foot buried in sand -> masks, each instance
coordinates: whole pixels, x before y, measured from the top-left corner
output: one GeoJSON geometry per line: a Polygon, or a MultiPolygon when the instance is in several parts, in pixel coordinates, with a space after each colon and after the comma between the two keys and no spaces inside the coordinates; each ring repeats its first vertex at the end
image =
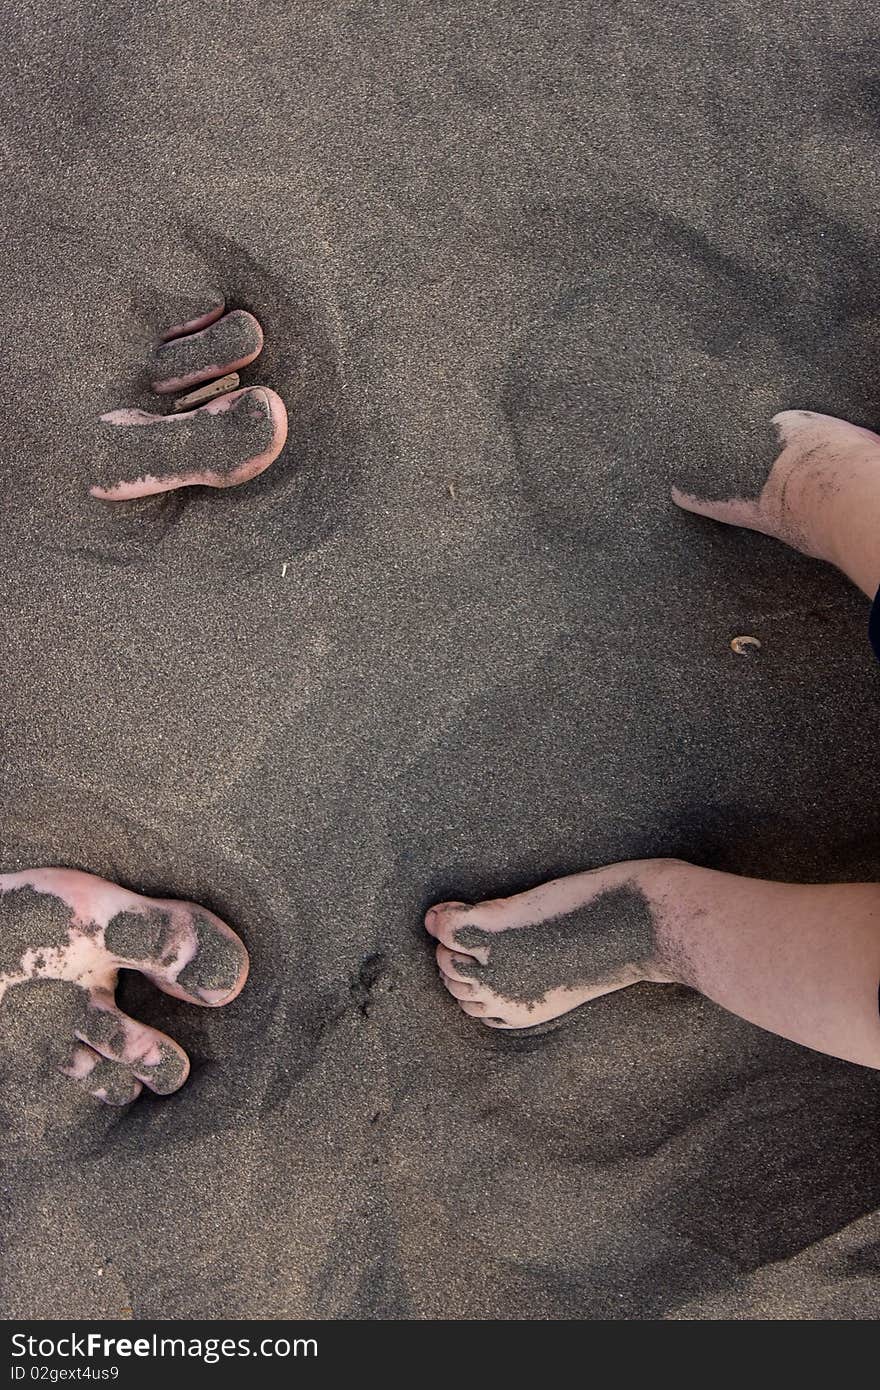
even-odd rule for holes
{"type": "Polygon", "coordinates": [[[219,317],[199,330],[179,333],[169,339],[168,334],[154,350],[150,370],[152,388],[158,394],[167,394],[189,389],[196,385],[241,369],[256,360],[262,350],[264,338],[261,326],[253,315],[243,310],[234,310],[219,317]]]}
{"type": "Polygon", "coordinates": [[[168,995],[192,1004],[217,1008],[237,997],[248,974],[248,955],[240,938],[214,914],[191,903],[142,897],[94,876],[74,870],[46,868],[0,875],[0,1034],[4,1009],[37,984],[65,993],[63,1016],[69,1020],[71,1036],[54,1040],[62,1046],[61,1070],[99,1100],[120,1106],[136,1099],[144,1084],[160,1095],[178,1090],[189,1073],[189,1061],[183,1049],[168,1036],[129,1017],[116,1007],[115,994],[119,969],[138,970],[168,995]]]}
{"type": "Polygon", "coordinates": [[[754,530],[780,540],[804,554],[834,564],[873,599],[880,582],[880,545],[877,540],[880,521],[880,437],[867,429],[812,411],[786,410],[773,417],[780,450],[760,493],[756,498],[708,501],[673,487],[672,498],[682,508],[718,521],[754,530]]]}
{"type": "MultiPolygon", "coordinates": [[[[134,499],[195,485],[224,488],[243,484],[267,469],[284,447],[288,426],[286,409],[276,391],[257,385],[219,395],[194,409],[163,415],[136,409],[115,409],[100,417],[95,444],[95,481],[89,492],[98,499],[114,502],[134,499]]],[[[263,346],[263,333],[254,316],[240,309],[224,315],[220,307],[169,332],[154,353],[150,368],[153,390],[160,395],[202,387],[216,379],[231,376],[257,358],[263,346]]]]}

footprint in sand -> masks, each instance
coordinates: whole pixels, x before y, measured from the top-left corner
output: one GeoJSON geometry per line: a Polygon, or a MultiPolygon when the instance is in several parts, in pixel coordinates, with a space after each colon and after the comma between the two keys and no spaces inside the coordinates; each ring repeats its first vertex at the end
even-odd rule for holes
{"type": "Polygon", "coordinates": [[[39,1034],[40,1005],[55,1034],[49,1048],[55,1066],[98,1100],[120,1106],[135,1100],[144,1084],[160,1095],[178,1090],[189,1073],[189,1060],[181,1047],[168,1036],[127,1016],[114,1003],[119,969],[137,970],[167,994],[191,1004],[215,1007],[231,1002],[243,988],[248,972],[248,953],[236,933],[207,910],[187,902],[142,897],[92,875],[75,870],[47,868],[0,875],[0,1037],[21,1036],[14,1024],[23,1007],[31,1024],[27,1042],[39,1034]]]}
{"type": "MultiPolygon", "coordinates": [[[[277,393],[264,386],[251,386],[218,395],[195,408],[164,415],[137,409],[114,409],[100,417],[96,433],[92,496],[110,502],[141,498],[193,485],[227,488],[249,481],[270,466],[284,447],[288,426],[286,408],[277,393]]],[[[168,329],[153,351],[149,367],[152,390],[160,397],[193,390],[252,364],[263,348],[263,332],[255,316],[241,309],[225,313],[222,302],[203,315],[168,329]]]]}

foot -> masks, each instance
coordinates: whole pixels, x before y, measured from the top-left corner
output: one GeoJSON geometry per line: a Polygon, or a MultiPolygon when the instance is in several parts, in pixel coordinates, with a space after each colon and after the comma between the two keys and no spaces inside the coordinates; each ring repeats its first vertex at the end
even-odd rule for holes
{"type": "Polygon", "coordinates": [[[673,977],[664,964],[656,938],[652,906],[656,860],[620,864],[557,880],[511,898],[488,901],[475,905],[447,901],[430,909],[425,918],[426,930],[438,940],[436,955],[443,983],[465,1013],[494,1028],[516,1029],[542,1024],[604,994],[646,980],[669,982],[673,977]]]}
{"type": "Polygon", "coordinates": [[[177,405],[197,405],[165,416],[138,409],[115,409],[100,417],[96,444],[96,480],[90,494],[105,501],[124,501],[194,485],[224,488],[242,484],[267,469],[282,450],[287,436],[287,412],[277,392],[261,386],[232,389],[238,385],[237,371],[255,361],[263,346],[263,331],[254,316],[240,309],[224,314],[222,305],[168,331],[153,353],[150,369],[152,390],[159,396],[181,391],[203,396],[212,390],[204,384],[216,381],[219,393],[202,405],[185,399],[177,405]]]}
{"type": "Polygon", "coordinates": [[[71,1035],[53,1040],[60,1069],[99,1100],[120,1106],[137,1098],[144,1084],[159,1095],[176,1091],[188,1076],[189,1062],[184,1050],[168,1036],[125,1015],[114,1003],[119,969],[138,970],[167,994],[191,1004],[214,1007],[229,1003],[241,991],[248,973],[248,955],[239,937],[212,913],[191,903],[142,897],[89,874],[67,869],[39,869],[0,875],[0,1038],[6,1031],[2,1021],[6,1010],[27,996],[30,1006],[53,991],[64,994],[62,1013],[71,1035]]]}
{"type": "Polygon", "coordinates": [[[222,304],[201,317],[167,330],[154,350],[150,371],[152,388],[159,395],[191,390],[194,386],[239,370],[255,361],[263,347],[263,331],[257,319],[245,310],[234,310],[224,314],[222,304]]]}
{"type": "Polygon", "coordinates": [[[478,904],[443,903],[427,912],[426,928],[439,941],[436,952],[443,982],[464,1012],[495,1028],[521,1028],[546,1022],[602,994],[642,980],[687,985],[737,1016],[791,1041],[864,1066],[880,1068],[880,1014],[877,1009],[880,974],[880,884],[793,884],[746,878],[663,858],[620,864],[559,880],[511,899],[478,904]]]}
{"type": "Polygon", "coordinates": [[[681,508],[733,525],[745,527],[778,538],[800,552],[838,566],[873,598],[880,581],[880,554],[874,522],[880,519],[880,437],[867,429],[814,412],[795,410],[778,413],[773,419],[781,449],[758,498],[707,501],[673,488],[673,499],[681,508]]]}

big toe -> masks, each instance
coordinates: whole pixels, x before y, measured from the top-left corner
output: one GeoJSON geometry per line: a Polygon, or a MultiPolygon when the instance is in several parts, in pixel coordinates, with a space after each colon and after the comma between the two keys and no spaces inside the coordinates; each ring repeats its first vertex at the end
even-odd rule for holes
{"type": "Polygon", "coordinates": [[[96,482],[89,491],[102,500],[119,501],[162,493],[186,486],[199,485],[222,488],[240,485],[267,469],[282,450],[287,436],[287,413],[281,398],[268,387],[252,387],[238,390],[211,401],[195,410],[165,417],[129,408],[111,411],[100,418],[96,443],[96,482]]]}
{"type": "Polygon", "coordinates": [[[485,964],[491,942],[491,932],[497,932],[503,923],[499,910],[501,904],[494,900],[473,904],[454,901],[442,902],[429,909],[425,917],[425,927],[429,934],[449,950],[466,954],[485,964]]]}
{"type": "Polygon", "coordinates": [[[744,527],[748,529],[762,529],[762,514],[758,500],[737,498],[720,500],[704,499],[673,486],[671,493],[673,502],[683,510],[731,525],[744,527]]]}
{"type": "Polygon", "coordinates": [[[191,1003],[216,1007],[230,1002],[242,989],[248,975],[249,961],[245,945],[235,932],[211,912],[194,904],[164,899],[138,899],[109,919],[104,932],[104,945],[119,967],[138,970],[168,994],[191,1003]]]}
{"type": "MultiPolygon", "coordinates": [[[[149,370],[153,390],[160,394],[176,392],[245,367],[255,360],[263,347],[263,331],[257,319],[246,310],[234,310],[215,319],[211,318],[207,325],[190,332],[184,324],[176,336],[168,337],[154,348],[149,370]]],[[[200,326],[204,319],[192,321],[200,326]]]]}
{"type": "Polygon", "coordinates": [[[133,1076],[158,1094],[170,1094],[181,1087],[189,1073],[189,1060],[183,1049],[167,1035],[128,1016],[118,1009],[111,994],[98,991],[94,994],[77,1027],[77,1037],[104,1058],[129,1069],[133,1076]]]}

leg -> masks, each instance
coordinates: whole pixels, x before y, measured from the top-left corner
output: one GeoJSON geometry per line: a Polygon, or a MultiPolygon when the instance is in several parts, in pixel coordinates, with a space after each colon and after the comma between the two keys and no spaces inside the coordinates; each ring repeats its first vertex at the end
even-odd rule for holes
{"type": "Polygon", "coordinates": [[[709,502],[673,489],[673,499],[682,507],[714,519],[767,533],[803,552],[836,565],[872,600],[880,585],[880,437],[868,430],[811,411],[785,411],[773,418],[782,448],[758,499],[709,502]]]}
{"type": "Polygon", "coordinates": [[[671,860],[632,861],[553,882],[516,897],[476,905],[442,904],[427,913],[426,929],[438,939],[437,957],[444,983],[465,1011],[492,1026],[514,1028],[541,1023],[605,993],[641,981],[687,984],[750,1022],[811,1048],[880,1069],[880,885],[790,885],[743,878],[671,860]]]}

